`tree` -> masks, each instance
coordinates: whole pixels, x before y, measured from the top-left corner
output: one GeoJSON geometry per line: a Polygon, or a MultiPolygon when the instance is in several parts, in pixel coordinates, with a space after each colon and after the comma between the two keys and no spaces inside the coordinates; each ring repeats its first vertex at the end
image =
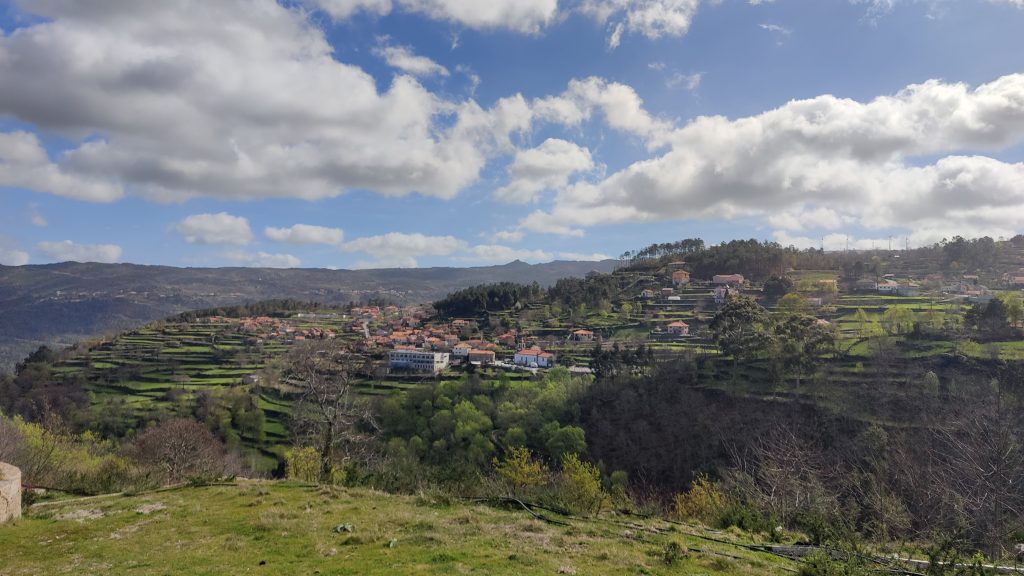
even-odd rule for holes
{"type": "Polygon", "coordinates": [[[788,293],[777,301],[775,309],[776,312],[783,315],[804,314],[807,312],[807,305],[806,301],[800,294],[794,293],[788,293]]]}
{"type": "Polygon", "coordinates": [[[857,308],[854,318],[858,325],[858,333],[860,337],[864,337],[868,334],[866,328],[871,321],[866,311],[862,308],[857,308]]]}
{"type": "Polygon", "coordinates": [[[792,292],[794,287],[794,283],[790,278],[783,276],[773,276],[764,282],[762,291],[766,298],[774,300],[782,297],[792,292]]]}
{"type": "Polygon", "coordinates": [[[226,452],[224,446],[205,425],[191,418],[171,418],[149,428],[140,434],[134,442],[131,450],[139,461],[156,466],[162,470],[166,480],[173,482],[193,477],[218,477],[227,473],[226,452]]]}
{"type": "Polygon", "coordinates": [[[1024,319],[1024,299],[1019,292],[1008,292],[1000,295],[1006,311],[1007,318],[1013,327],[1018,327],[1022,319],[1024,319]]]}
{"type": "Polygon", "coordinates": [[[723,352],[734,357],[737,361],[756,357],[766,351],[771,341],[771,335],[768,330],[772,322],[767,311],[751,298],[742,295],[731,297],[710,323],[710,328],[723,352]]]}
{"type": "Polygon", "coordinates": [[[817,359],[824,354],[835,350],[835,331],[832,325],[808,315],[791,315],[776,326],[777,344],[779,351],[778,358],[787,372],[796,377],[798,386],[803,377],[812,375],[817,366],[817,359]]]}
{"type": "Polygon", "coordinates": [[[294,346],[289,355],[289,378],[300,389],[299,398],[293,409],[293,425],[298,437],[304,437],[318,447],[320,455],[320,480],[327,483],[331,480],[335,466],[335,452],[340,448],[359,450],[366,447],[368,436],[376,427],[367,403],[352,392],[351,381],[357,370],[363,366],[364,359],[330,341],[308,341],[294,346]]]}

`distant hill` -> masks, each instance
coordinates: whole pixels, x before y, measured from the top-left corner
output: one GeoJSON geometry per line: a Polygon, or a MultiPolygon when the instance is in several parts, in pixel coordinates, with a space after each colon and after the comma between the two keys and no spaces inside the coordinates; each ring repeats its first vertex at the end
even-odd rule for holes
{"type": "Polygon", "coordinates": [[[592,271],[609,272],[617,265],[615,259],[598,262],[560,261],[532,265],[517,260],[508,264],[488,267],[351,270],[236,268],[184,268],[128,264],[66,263],[12,267],[0,266],[0,370],[7,370],[39,345],[64,346],[80,340],[145,324],[183,311],[279,298],[306,300],[330,304],[381,298],[400,304],[432,301],[460,288],[483,283],[510,281],[551,285],[559,278],[584,276],[592,271]]]}

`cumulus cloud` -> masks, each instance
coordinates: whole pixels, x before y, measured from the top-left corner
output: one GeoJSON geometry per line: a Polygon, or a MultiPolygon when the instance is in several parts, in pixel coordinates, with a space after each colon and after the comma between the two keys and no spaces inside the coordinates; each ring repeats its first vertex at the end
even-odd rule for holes
{"type": "Polygon", "coordinates": [[[401,71],[419,77],[427,77],[437,75],[446,77],[450,75],[448,69],[427,57],[415,54],[410,47],[388,45],[385,38],[384,43],[374,49],[374,54],[384,59],[388,65],[401,71]]]}
{"type": "MultiPolygon", "coordinates": [[[[338,61],[322,30],[311,22],[307,10],[269,0],[234,0],[131,2],[26,0],[18,5],[39,18],[0,39],[0,114],[58,133],[76,143],[57,160],[49,160],[29,134],[12,133],[0,145],[0,183],[87,200],[110,201],[129,193],[160,201],[178,201],[197,196],[246,199],[275,197],[324,198],[361,188],[392,196],[416,192],[448,199],[475,181],[489,157],[510,149],[509,135],[529,128],[530,113],[521,96],[500,100],[487,110],[472,101],[448,101],[430,92],[409,75],[399,75],[381,92],[372,76],[357,67],[338,61]]],[[[481,23],[508,20],[530,29],[530,14],[555,1],[457,2],[418,0],[402,3],[416,9],[481,23]]],[[[336,2],[339,15],[349,7],[385,6],[365,2],[336,2]]]]}
{"type": "MultiPolygon", "coordinates": [[[[86,174],[80,173],[69,167],[53,163],[35,134],[22,131],[0,133],[0,187],[25,188],[75,199],[100,202],[107,202],[117,200],[123,196],[123,191],[117,184],[86,174]]],[[[0,49],[0,68],[3,67],[3,53],[0,49]]]]}
{"type": "Polygon", "coordinates": [[[111,244],[86,245],[78,244],[68,240],[58,242],[40,242],[37,246],[37,250],[48,258],[60,262],[66,261],[112,263],[116,262],[121,258],[122,251],[121,247],[111,244]]]}
{"type": "Polygon", "coordinates": [[[978,153],[1003,149],[1024,141],[1024,74],[1011,74],[979,87],[931,81],[864,103],[827,95],[789,103],[755,116],[741,118],[701,117],[665,136],[671,150],[660,156],[637,162],[599,182],[578,182],[557,193],[552,209],[534,212],[520,223],[520,229],[578,235],[591,225],[683,218],[729,218],[767,215],[812,205],[851,217],[862,226],[876,229],[893,227],[964,231],[970,229],[1010,231],[1024,227],[1024,164],[1005,163],[978,153]],[[929,165],[916,160],[928,156],[941,157],[929,165]]]}
{"type": "Polygon", "coordinates": [[[672,122],[655,117],[646,110],[638,93],[630,86],[596,77],[571,80],[566,91],[559,95],[536,99],[531,103],[534,119],[570,126],[576,126],[589,119],[595,111],[601,112],[607,125],[613,129],[640,138],[652,149],[663,146],[674,129],[672,122]]]}
{"type": "Polygon", "coordinates": [[[301,264],[301,260],[291,254],[258,252],[252,253],[241,251],[231,251],[224,254],[226,259],[240,266],[262,268],[298,268],[301,264]]]}
{"type": "Polygon", "coordinates": [[[397,0],[403,9],[424,14],[434,19],[447,21],[471,28],[480,29],[502,28],[525,33],[538,33],[541,29],[555,21],[559,17],[558,0],[397,0]]]}
{"type": "Polygon", "coordinates": [[[252,241],[253,235],[247,219],[243,217],[222,212],[214,214],[199,214],[188,216],[173,227],[189,244],[223,245],[247,245],[252,241]]]}
{"type": "Polygon", "coordinates": [[[288,228],[265,227],[264,233],[267,238],[277,242],[293,244],[311,244],[340,245],[344,239],[344,233],[342,229],[304,224],[296,224],[288,228]]]}
{"type": "Polygon", "coordinates": [[[551,138],[546,140],[538,147],[519,151],[507,169],[511,180],[509,184],[495,191],[494,196],[499,201],[510,203],[526,203],[534,199],[538,194],[547,189],[557,189],[567,185],[570,177],[574,174],[593,169],[594,163],[589,150],[564,140],[551,138]]]}
{"type": "Polygon", "coordinates": [[[378,267],[414,267],[418,265],[417,258],[424,256],[447,256],[467,247],[466,242],[452,236],[430,236],[419,233],[406,233],[392,232],[385,234],[358,238],[340,245],[343,251],[353,253],[364,253],[373,257],[374,261],[360,261],[356,266],[361,268],[378,267]]]}

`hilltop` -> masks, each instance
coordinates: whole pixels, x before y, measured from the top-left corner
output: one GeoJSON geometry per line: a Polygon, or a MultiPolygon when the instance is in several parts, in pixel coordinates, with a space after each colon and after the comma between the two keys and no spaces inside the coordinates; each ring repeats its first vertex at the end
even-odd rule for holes
{"type": "Polygon", "coordinates": [[[611,272],[617,261],[609,260],[601,262],[558,261],[533,265],[518,261],[498,266],[463,268],[381,269],[361,270],[227,268],[184,268],[128,264],[66,263],[12,267],[0,265],[0,371],[7,369],[40,345],[59,347],[84,339],[136,327],[183,311],[283,298],[334,304],[377,299],[401,304],[434,300],[456,289],[486,282],[513,281],[549,285],[564,277],[580,277],[592,271],[611,272]]]}
{"type": "Polygon", "coordinates": [[[598,518],[565,518],[545,512],[560,524],[545,522],[522,510],[505,510],[479,504],[439,501],[427,496],[396,496],[365,489],[320,487],[284,482],[241,481],[233,485],[183,488],[139,495],[90,498],[34,505],[15,525],[0,527],[0,549],[4,550],[2,573],[6,576],[65,573],[150,574],[184,573],[197,574],[444,574],[470,572],[500,574],[780,574],[794,571],[795,561],[686,534],[706,535],[717,540],[742,542],[735,533],[712,532],[700,527],[608,514],[598,518]]]}

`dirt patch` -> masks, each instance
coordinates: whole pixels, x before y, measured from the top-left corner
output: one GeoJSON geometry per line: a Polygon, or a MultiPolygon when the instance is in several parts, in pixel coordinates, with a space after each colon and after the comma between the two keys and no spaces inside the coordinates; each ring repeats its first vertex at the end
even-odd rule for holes
{"type": "Polygon", "coordinates": [[[150,503],[139,506],[135,510],[136,513],[146,515],[150,514],[167,509],[167,505],[161,502],[154,503],[150,503]]]}
{"type": "Polygon", "coordinates": [[[68,521],[72,520],[77,521],[95,520],[104,517],[105,514],[100,510],[89,510],[81,509],[62,513],[55,516],[56,520],[68,521]]]}

